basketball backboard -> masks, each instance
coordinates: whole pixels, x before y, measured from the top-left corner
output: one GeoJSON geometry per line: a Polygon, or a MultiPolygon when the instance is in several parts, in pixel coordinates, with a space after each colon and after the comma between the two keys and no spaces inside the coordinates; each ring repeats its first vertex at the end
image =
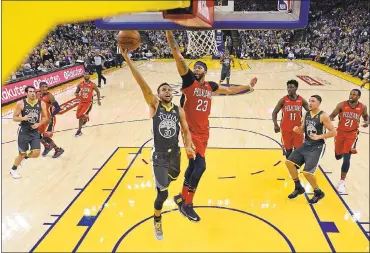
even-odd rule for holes
{"type": "MultiPolygon", "coordinates": [[[[264,4],[259,5],[258,0],[250,9],[256,9],[259,11],[239,11],[247,1],[241,0],[216,0],[215,7],[214,25],[211,29],[215,30],[248,29],[298,29],[303,28],[307,25],[308,21],[309,6],[310,0],[278,0],[262,1],[264,4]],[[266,5],[266,1],[271,3],[266,5]]],[[[107,18],[96,21],[96,26],[101,29],[116,30],[185,30],[189,28],[181,26],[163,18],[162,12],[144,12],[138,13],[126,14],[107,18]]]]}

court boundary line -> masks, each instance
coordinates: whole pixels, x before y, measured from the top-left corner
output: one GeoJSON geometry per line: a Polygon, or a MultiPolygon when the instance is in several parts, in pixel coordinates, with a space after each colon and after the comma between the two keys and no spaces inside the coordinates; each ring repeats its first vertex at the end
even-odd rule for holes
{"type": "MultiPolygon", "coordinates": [[[[41,237],[31,249],[30,252],[34,252],[34,251],[45,238],[54,227],[69,209],[84,191],[93,180],[99,173],[99,172],[103,170],[100,169],[93,175],[83,188],[79,192],[74,198],[67,206],[58,217],[50,227],[44,233],[41,237]]],[[[114,155],[119,149],[118,146],[103,164],[101,167],[102,169],[114,155]]]]}
{"type": "MultiPolygon", "coordinates": [[[[86,188],[93,180],[102,169],[100,169],[93,176],[77,195],[75,197],[72,201],[57,219],[54,223],[42,236],[37,242],[30,252],[33,252],[51,230],[69,209],[72,205],[86,188]]],[[[282,147],[281,143],[269,136],[256,132],[245,129],[234,128],[218,127],[211,127],[211,128],[242,131],[245,132],[250,132],[259,135],[263,136],[273,141],[281,147],[282,147]]],[[[352,211],[344,200],[337,192],[334,186],[323,170],[319,164],[318,168],[319,167],[326,179],[332,187],[337,196],[340,198],[345,208],[353,215],[352,211]]],[[[126,174],[131,167],[129,166],[125,171],[118,182],[114,188],[111,192],[107,199],[109,200],[112,195],[115,191],[119,184],[123,179],[126,174]]],[[[82,237],[80,239],[78,243],[72,252],[76,252],[76,251],[92,226],[89,226],[82,237]]],[[[139,154],[141,154],[141,151],[148,142],[152,140],[151,138],[145,142],[139,149],[135,156],[131,162],[131,166],[136,159],[139,154]]],[[[106,164],[120,148],[135,148],[133,147],[117,147],[113,153],[112,153],[101,167],[103,168],[106,164]]],[[[360,225],[356,219],[356,222],[360,229],[363,233],[368,240],[369,237],[361,225],[360,225]]],[[[96,216],[96,219],[104,208],[104,203],[102,208],[96,216]]],[[[322,229],[320,225],[320,221],[316,219],[318,221],[321,231],[325,233],[322,229]]],[[[330,247],[331,242],[327,241],[330,247]]],[[[226,148],[229,149],[235,149],[233,148],[226,148]]],[[[214,149],[218,149],[216,146],[214,149]]],[[[150,148],[149,146],[145,148],[150,148]]]]}

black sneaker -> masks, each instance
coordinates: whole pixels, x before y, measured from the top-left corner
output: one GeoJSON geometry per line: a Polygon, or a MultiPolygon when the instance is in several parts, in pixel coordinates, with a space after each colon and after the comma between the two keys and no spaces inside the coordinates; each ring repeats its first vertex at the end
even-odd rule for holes
{"type": "Polygon", "coordinates": [[[75,135],[75,137],[78,137],[82,135],[82,132],[78,130],[75,135]]]}
{"type": "Polygon", "coordinates": [[[181,206],[183,205],[184,201],[184,200],[181,195],[181,193],[173,197],[175,203],[177,204],[179,212],[181,212],[179,213],[185,217],[187,217],[185,213],[182,210],[181,206]]]}
{"type": "Polygon", "coordinates": [[[57,158],[62,154],[64,153],[64,149],[63,148],[59,148],[59,150],[55,152],[53,156],[51,157],[53,158],[57,158]]]}
{"type": "Polygon", "coordinates": [[[199,222],[201,219],[195,211],[194,212],[193,204],[189,204],[187,205],[183,204],[181,207],[181,212],[184,212],[187,217],[190,221],[197,222],[199,222]]]}
{"type": "Polygon", "coordinates": [[[310,199],[307,201],[312,204],[318,203],[317,202],[321,199],[325,197],[325,196],[324,192],[320,190],[321,191],[316,191],[314,192],[314,196],[310,199]]]}
{"type": "Polygon", "coordinates": [[[293,199],[297,197],[297,196],[302,194],[305,193],[305,189],[301,186],[300,187],[296,187],[293,192],[289,195],[288,196],[289,199],[293,199]]]}
{"type": "Polygon", "coordinates": [[[48,147],[50,148],[45,148],[44,152],[42,154],[43,158],[44,157],[54,148],[48,147]]]}

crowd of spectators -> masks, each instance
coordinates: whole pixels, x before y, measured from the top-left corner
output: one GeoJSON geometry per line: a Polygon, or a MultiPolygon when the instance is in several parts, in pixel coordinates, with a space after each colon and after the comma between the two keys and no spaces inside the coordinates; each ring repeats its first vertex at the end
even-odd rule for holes
{"type": "MultiPolygon", "coordinates": [[[[345,1],[341,0],[323,1],[311,0],[309,23],[305,29],[301,30],[239,30],[239,45],[231,45],[232,51],[238,58],[247,59],[275,58],[302,59],[309,59],[323,63],[333,68],[361,78],[369,71],[370,11],[370,2],[366,0],[357,0],[345,1]]],[[[115,36],[116,32],[96,29],[93,22],[85,22],[85,23],[62,25],[53,30],[41,44],[35,48],[18,70],[9,78],[12,80],[38,74],[82,62],[92,73],[94,69],[91,64],[95,50],[100,50],[100,54],[106,59],[105,67],[117,66],[117,50],[115,36]]],[[[130,53],[134,59],[171,58],[171,51],[168,45],[164,31],[144,31],[148,42],[143,44],[138,49],[130,53]]],[[[277,5],[276,1],[266,0],[235,0],[234,7],[236,11],[259,11],[274,10],[277,5]]],[[[174,35],[179,44],[182,54],[186,57],[193,57],[187,53],[188,38],[186,31],[175,31],[174,35]]]]}

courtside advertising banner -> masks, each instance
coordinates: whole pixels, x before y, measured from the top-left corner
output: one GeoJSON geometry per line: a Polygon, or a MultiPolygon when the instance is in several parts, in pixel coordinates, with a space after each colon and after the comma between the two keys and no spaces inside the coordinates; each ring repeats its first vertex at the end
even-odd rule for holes
{"type": "Polygon", "coordinates": [[[68,68],[39,76],[30,78],[31,79],[23,80],[18,82],[3,86],[1,92],[1,96],[2,98],[1,105],[16,101],[20,98],[25,96],[25,86],[33,86],[37,90],[39,90],[39,84],[43,81],[47,83],[49,88],[71,81],[78,78],[83,77],[84,73],[84,65],[79,65],[68,68]]]}

